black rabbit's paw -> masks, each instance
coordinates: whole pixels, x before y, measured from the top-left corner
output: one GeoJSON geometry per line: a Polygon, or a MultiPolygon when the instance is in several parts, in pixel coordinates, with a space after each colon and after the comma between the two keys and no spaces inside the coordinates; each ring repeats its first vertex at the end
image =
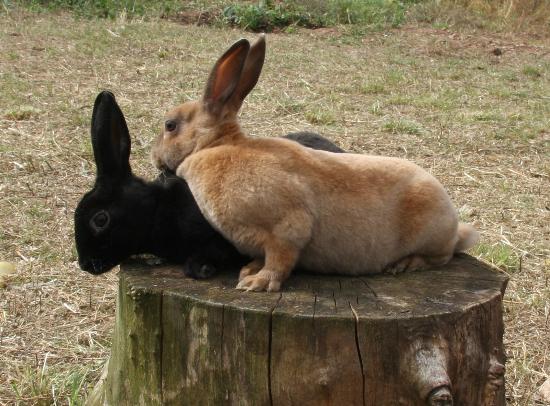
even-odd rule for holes
{"type": "Polygon", "coordinates": [[[144,261],[148,264],[146,265],[155,266],[156,266],[164,264],[166,261],[162,258],[155,257],[153,258],[148,258],[144,261]]]}
{"type": "Polygon", "coordinates": [[[206,279],[212,277],[216,273],[216,269],[213,265],[199,261],[190,259],[183,265],[183,271],[186,276],[195,279],[206,279]]]}

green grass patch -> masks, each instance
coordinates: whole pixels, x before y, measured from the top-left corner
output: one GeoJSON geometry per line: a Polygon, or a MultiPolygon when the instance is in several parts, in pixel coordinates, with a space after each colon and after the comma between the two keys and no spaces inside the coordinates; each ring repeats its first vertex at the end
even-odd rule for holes
{"type": "Polygon", "coordinates": [[[412,100],[412,104],[417,107],[430,109],[433,110],[437,110],[443,112],[448,112],[459,107],[460,93],[447,89],[443,89],[437,93],[426,94],[422,94],[412,100]]]}
{"type": "Polygon", "coordinates": [[[400,106],[411,106],[415,104],[415,99],[409,95],[395,94],[386,100],[387,105],[400,106]]]}
{"type": "Polygon", "coordinates": [[[6,9],[10,4],[24,7],[32,11],[41,12],[53,11],[63,9],[72,11],[77,15],[82,17],[91,18],[99,17],[102,18],[114,18],[118,17],[122,14],[130,18],[140,16],[159,16],[169,14],[174,14],[183,9],[184,2],[176,0],[159,0],[155,1],[139,0],[38,0],[21,0],[17,1],[6,1],[6,9]]]}
{"type": "Polygon", "coordinates": [[[417,123],[412,121],[399,119],[401,120],[392,120],[383,125],[383,130],[393,134],[401,134],[420,135],[422,131],[420,125],[417,123]]]}
{"type": "Polygon", "coordinates": [[[540,69],[536,67],[532,66],[526,66],[522,69],[522,73],[527,76],[531,78],[540,78],[542,75],[542,73],[540,69]]]}
{"type": "Polygon", "coordinates": [[[19,369],[17,376],[10,383],[11,388],[15,395],[15,399],[22,404],[31,404],[41,406],[45,406],[55,404],[66,404],[70,406],[76,406],[83,405],[82,391],[86,381],[88,371],[81,367],[77,367],[66,373],[60,373],[54,368],[46,367],[42,365],[34,367],[27,366],[19,369]]]}
{"type": "Polygon", "coordinates": [[[387,89],[382,81],[371,81],[364,83],[360,88],[361,92],[364,94],[383,94],[387,93],[387,89]]]}
{"type": "Polygon", "coordinates": [[[305,103],[291,99],[283,99],[277,102],[276,111],[282,114],[287,115],[299,113],[305,111],[305,103]]]}
{"type": "Polygon", "coordinates": [[[3,113],[4,118],[9,120],[20,121],[28,120],[37,116],[40,114],[41,110],[31,106],[22,105],[24,106],[19,106],[13,109],[7,110],[3,113]]]}
{"type": "Polygon", "coordinates": [[[290,26],[300,26],[310,28],[323,27],[339,25],[355,25],[377,29],[399,26],[404,22],[407,8],[412,1],[380,0],[331,0],[325,1],[318,0],[284,1],[273,5],[272,1],[261,1],[257,4],[236,4],[226,7],[223,12],[224,23],[253,31],[271,31],[275,29],[290,26]]]}
{"type": "Polygon", "coordinates": [[[237,26],[241,28],[255,32],[270,31],[290,26],[300,26],[310,28],[321,27],[325,25],[320,16],[308,12],[304,9],[283,3],[272,6],[265,6],[253,4],[237,4],[226,7],[223,12],[223,22],[228,25],[237,26]]]}
{"type": "Polygon", "coordinates": [[[207,12],[214,17],[209,19],[208,23],[221,23],[225,25],[235,26],[252,31],[271,31],[296,26],[312,28],[340,25],[357,25],[378,29],[398,26],[404,22],[408,7],[417,1],[412,0],[290,0],[279,2],[269,0],[249,2],[230,2],[218,0],[208,0],[183,2],[176,0],[157,0],[153,1],[137,0],[21,0],[17,1],[4,1],[5,11],[11,6],[18,6],[40,12],[62,9],[70,10],[79,16],[91,18],[116,18],[122,15],[129,18],[163,16],[176,18],[183,11],[191,14],[207,12]]]}
{"type": "Polygon", "coordinates": [[[502,243],[498,243],[490,245],[485,243],[480,243],[471,250],[472,255],[482,258],[507,272],[513,273],[519,270],[521,260],[520,255],[509,246],[502,243]]]}
{"type": "MultiPolygon", "coordinates": [[[[0,82],[2,85],[1,89],[2,97],[5,97],[7,102],[12,105],[17,104],[15,103],[23,104],[26,99],[23,95],[28,93],[32,91],[32,87],[30,83],[23,78],[17,73],[13,73],[8,71],[0,75],[0,82]]],[[[11,54],[16,54],[16,52],[12,50],[11,54]]]]}
{"type": "Polygon", "coordinates": [[[336,123],[336,117],[333,112],[325,110],[318,109],[316,110],[312,110],[304,112],[304,116],[308,122],[312,123],[310,124],[329,125],[336,123]]]}
{"type": "Polygon", "coordinates": [[[475,113],[472,117],[474,121],[483,122],[502,122],[503,118],[500,114],[498,114],[491,112],[482,112],[478,113],[475,113]]]}
{"type": "Polygon", "coordinates": [[[16,0],[3,0],[0,13],[6,12],[15,7],[23,7],[31,11],[44,12],[62,9],[69,10],[82,17],[91,18],[103,18],[168,17],[187,23],[216,24],[235,26],[255,32],[279,30],[295,32],[294,27],[314,28],[341,25],[349,27],[347,34],[352,37],[362,36],[368,31],[399,27],[406,22],[427,23],[438,29],[461,27],[501,30],[533,29],[550,31],[550,0],[528,0],[513,2],[506,0],[306,0],[275,1],[271,0],[249,1],[197,0],[184,1],[176,0],[16,0]]]}

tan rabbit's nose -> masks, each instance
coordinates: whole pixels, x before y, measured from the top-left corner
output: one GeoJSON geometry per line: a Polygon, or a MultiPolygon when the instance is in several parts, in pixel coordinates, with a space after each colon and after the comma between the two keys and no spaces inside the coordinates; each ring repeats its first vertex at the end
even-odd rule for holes
{"type": "Polygon", "coordinates": [[[174,172],[170,170],[170,168],[163,163],[157,160],[154,160],[154,163],[157,168],[158,169],[162,172],[172,173],[174,172]]]}
{"type": "Polygon", "coordinates": [[[160,170],[162,170],[166,169],[166,165],[161,160],[158,152],[158,148],[154,145],[151,151],[151,160],[154,166],[160,170]]]}

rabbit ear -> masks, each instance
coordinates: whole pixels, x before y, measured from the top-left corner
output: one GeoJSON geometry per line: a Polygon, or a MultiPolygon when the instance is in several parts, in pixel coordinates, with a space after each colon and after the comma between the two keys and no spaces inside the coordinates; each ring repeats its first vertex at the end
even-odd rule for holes
{"type": "Polygon", "coordinates": [[[249,51],[241,74],[240,80],[231,98],[232,108],[236,111],[240,109],[244,100],[257,83],[262,70],[265,58],[266,49],[265,34],[261,34],[259,38],[252,44],[249,51]]]}
{"type": "Polygon", "coordinates": [[[207,110],[214,115],[218,115],[231,97],[239,84],[250,46],[249,42],[245,39],[241,39],[233,44],[218,60],[214,66],[211,72],[208,80],[203,98],[203,102],[207,110]]]}
{"type": "Polygon", "coordinates": [[[129,159],[131,144],[129,133],[124,116],[117,103],[113,94],[107,91],[103,91],[96,98],[92,115],[91,132],[92,143],[97,169],[97,179],[105,176],[112,177],[122,177],[131,173],[131,169],[129,163],[129,159]]]}

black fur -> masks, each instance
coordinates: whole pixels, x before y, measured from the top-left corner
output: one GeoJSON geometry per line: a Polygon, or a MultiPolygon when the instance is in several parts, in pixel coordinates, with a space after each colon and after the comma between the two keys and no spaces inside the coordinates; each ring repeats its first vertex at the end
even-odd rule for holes
{"type": "MultiPolygon", "coordinates": [[[[150,253],[174,263],[181,264],[186,275],[196,278],[206,278],[222,267],[229,268],[241,266],[248,260],[243,256],[208,223],[202,215],[185,181],[172,174],[161,174],[154,182],[147,182],[133,175],[129,163],[131,144],[129,134],[124,117],[111,92],[101,92],[94,103],[91,135],[97,170],[96,180],[93,189],[84,195],[75,211],[75,239],[80,269],[95,274],[100,274],[108,271],[132,255],[150,253]],[[102,219],[97,223],[93,221],[100,211],[102,219]]],[[[339,148],[318,134],[305,132],[288,134],[286,137],[313,148],[342,152],[339,148]]]]}
{"type": "Polygon", "coordinates": [[[284,137],[295,141],[307,147],[314,149],[323,150],[336,153],[341,153],[345,152],[345,151],[327,139],[315,133],[305,131],[303,132],[290,133],[284,136],[284,137]]]}

